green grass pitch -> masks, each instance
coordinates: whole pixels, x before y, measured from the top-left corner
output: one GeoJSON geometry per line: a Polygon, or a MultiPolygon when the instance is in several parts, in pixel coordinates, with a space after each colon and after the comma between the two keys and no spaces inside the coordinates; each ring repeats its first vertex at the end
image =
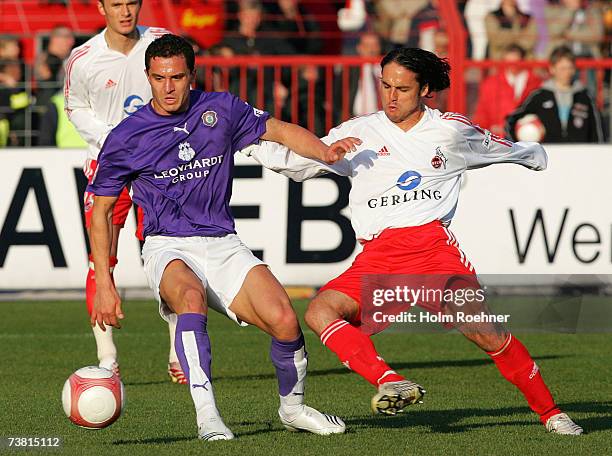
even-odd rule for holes
{"type": "MultiPolygon", "coordinates": [[[[310,359],[306,401],[323,411],[341,416],[347,422],[347,434],[325,437],[284,431],[277,417],[277,389],[273,368],[268,359],[269,337],[254,328],[241,328],[217,314],[210,315],[209,325],[213,354],[213,375],[218,405],[226,422],[238,438],[234,441],[205,443],[196,439],[195,414],[187,387],[170,383],[166,374],[168,331],[152,301],[124,302],[125,320],[116,337],[127,401],[122,417],[107,429],[92,431],[72,426],[62,411],[60,396],[64,381],[77,368],[95,363],[95,348],[83,302],[28,302],[2,303],[4,311],[0,324],[0,343],[3,351],[0,397],[0,437],[19,436],[62,437],[61,450],[12,450],[0,446],[0,454],[147,455],[232,455],[337,455],[542,454],[609,454],[612,437],[612,389],[610,352],[611,334],[525,334],[520,336],[537,361],[558,403],[585,429],[586,435],[577,438],[547,434],[515,388],[504,380],[484,354],[457,334],[408,334],[390,331],[373,338],[382,356],[400,372],[427,388],[425,403],[408,409],[405,414],[393,417],[373,416],[368,407],[374,389],[358,376],[344,368],[310,331],[305,331],[310,359]]],[[[299,315],[303,314],[305,302],[295,302],[299,315]]]]}

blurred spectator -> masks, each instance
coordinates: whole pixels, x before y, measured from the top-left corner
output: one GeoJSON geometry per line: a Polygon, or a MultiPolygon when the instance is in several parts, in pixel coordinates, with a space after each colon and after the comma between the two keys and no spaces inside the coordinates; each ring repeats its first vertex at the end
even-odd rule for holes
{"type": "Polygon", "coordinates": [[[20,60],[20,45],[18,39],[14,38],[0,38],[0,60],[20,60]]]}
{"type": "MultiPolygon", "coordinates": [[[[238,68],[231,68],[225,67],[214,67],[212,74],[212,91],[227,91],[237,96],[241,95],[239,93],[240,73],[238,68]]],[[[228,45],[222,43],[213,46],[207,50],[211,56],[230,58],[235,56],[234,50],[228,45]]]]}
{"type": "Polygon", "coordinates": [[[30,104],[30,98],[24,88],[24,84],[22,66],[19,60],[0,60],[0,118],[4,119],[2,128],[5,132],[5,137],[7,121],[9,130],[6,140],[6,145],[11,146],[24,146],[24,133],[18,134],[18,132],[24,132],[26,128],[26,109],[30,104]]]}
{"type": "MultiPolygon", "coordinates": [[[[474,122],[486,129],[499,136],[504,136],[504,128],[506,117],[516,109],[526,98],[530,93],[539,88],[542,82],[538,77],[529,70],[522,69],[518,66],[506,66],[495,74],[485,79],[480,85],[479,98],[474,117],[474,122]]],[[[502,61],[508,63],[515,63],[524,60],[525,52],[519,45],[511,44],[505,50],[502,61]]]]}
{"type": "Polygon", "coordinates": [[[559,4],[549,6],[545,9],[547,30],[549,37],[547,56],[554,49],[564,44],[570,47],[576,57],[586,57],[597,58],[601,56],[599,47],[604,37],[604,27],[601,12],[597,7],[581,0],[561,0],[559,4]]]}
{"type": "Polygon", "coordinates": [[[262,4],[257,0],[241,0],[239,3],[239,9],[237,14],[238,22],[238,31],[223,40],[223,45],[228,46],[233,49],[235,54],[240,55],[292,54],[293,48],[287,44],[286,40],[277,40],[270,38],[263,37],[261,33],[262,29],[262,4]]]}
{"type": "MultiPolygon", "coordinates": [[[[324,136],[326,132],[324,123],[326,106],[325,101],[325,91],[319,69],[314,65],[306,65],[299,68],[297,91],[297,109],[296,118],[299,125],[312,131],[319,136],[324,136]],[[309,117],[312,116],[313,124],[309,124],[309,117]],[[312,100],[310,100],[309,94],[312,94],[312,100]]],[[[286,121],[293,122],[295,117],[292,114],[292,91],[280,85],[276,89],[277,98],[282,106],[282,119],[286,121]]]]}
{"type": "MultiPolygon", "coordinates": [[[[348,99],[349,117],[357,116],[378,111],[381,108],[379,95],[381,70],[379,64],[366,63],[361,66],[355,66],[345,67],[344,71],[348,71],[348,99]]],[[[381,44],[379,36],[374,32],[367,32],[362,34],[356,47],[357,55],[363,57],[379,57],[381,54],[381,44]]],[[[342,100],[345,95],[344,86],[344,79],[342,73],[336,75],[335,90],[334,90],[336,101],[335,105],[337,116],[334,123],[338,123],[343,120],[344,114],[341,109],[343,105],[342,100]]]]}
{"type": "Polygon", "coordinates": [[[441,29],[441,24],[438,12],[439,0],[430,0],[425,7],[416,13],[412,20],[408,39],[406,45],[408,47],[418,47],[429,51],[434,52],[436,48],[435,37],[437,31],[441,29]]]}
{"type": "Polygon", "coordinates": [[[87,148],[87,144],[81,137],[74,126],[69,120],[64,110],[64,95],[62,90],[53,95],[50,99],[41,122],[38,144],[40,146],[54,146],[60,148],[87,148]]]}
{"type": "Polygon", "coordinates": [[[415,14],[426,6],[428,2],[427,0],[378,0],[375,5],[377,14],[376,31],[386,40],[395,46],[403,46],[407,42],[411,25],[411,21],[415,14]]]}
{"type": "Polygon", "coordinates": [[[75,38],[71,29],[67,26],[59,25],[53,28],[50,34],[46,50],[40,54],[36,60],[34,68],[34,74],[39,86],[37,93],[37,103],[42,106],[46,105],[52,97],[62,85],[64,76],[63,69],[63,62],[69,55],[75,43],[75,38]]]}
{"type": "Polygon", "coordinates": [[[587,90],[580,81],[573,81],[576,73],[575,56],[567,46],[562,46],[553,50],[550,59],[550,72],[552,77],[543,84],[541,88],[534,91],[521,106],[507,118],[507,132],[513,140],[516,140],[515,127],[518,120],[528,114],[535,114],[543,124],[545,131],[543,142],[554,143],[568,142],[577,143],[595,143],[604,141],[599,113],[587,90]]]}
{"type": "Polygon", "coordinates": [[[488,57],[495,60],[501,59],[505,48],[509,43],[515,43],[519,45],[531,56],[537,39],[537,33],[535,21],[528,15],[520,11],[518,8],[516,0],[502,0],[501,5],[499,9],[488,14],[485,19],[485,25],[487,33],[488,45],[488,57]]]}
{"type": "Polygon", "coordinates": [[[337,25],[342,35],[342,48],[341,53],[344,55],[355,55],[356,51],[356,47],[361,33],[374,29],[374,18],[376,18],[376,13],[373,0],[346,0],[344,7],[337,10],[337,25]]]}
{"type": "Polygon", "coordinates": [[[262,29],[268,32],[274,32],[283,41],[289,44],[293,48],[291,54],[320,54],[322,49],[322,42],[319,36],[320,27],[315,18],[304,10],[303,6],[299,4],[299,0],[276,0],[278,1],[267,6],[270,19],[264,23],[262,29]]]}
{"type": "MultiPolygon", "coordinates": [[[[262,4],[256,0],[241,0],[239,4],[238,18],[239,22],[238,32],[236,36],[230,36],[223,41],[222,46],[231,48],[236,55],[268,55],[272,54],[283,55],[293,54],[294,50],[286,41],[261,36],[262,12],[262,4]]],[[[243,98],[252,105],[264,110],[271,110],[274,105],[274,76],[272,67],[266,68],[263,73],[263,82],[259,81],[257,68],[249,66],[246,73],[246,84],[247,90],[245,94],[240,93],[234,94],[243,98]],[[264,95],[263,106],[257,103],[257,83],[264,83],[264,95]]],[[[285,83],[290,79],[289,71],[283,71],[282,78],[285,83]]]]}

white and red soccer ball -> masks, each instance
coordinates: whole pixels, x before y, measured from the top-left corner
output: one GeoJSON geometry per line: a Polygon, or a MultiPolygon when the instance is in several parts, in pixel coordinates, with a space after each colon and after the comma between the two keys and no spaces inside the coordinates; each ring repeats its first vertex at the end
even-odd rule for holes
{"type": "Polygon", "coordinates": [[[534,114],[527,114],[518,120],[515,127],[515,133],[518,141],[541,142],[544,138],[546,134],[545,128],[538,116],[534,114]]]}
{"type": "Polygon", "coordinates": [[[124,387],[119,377],[107,369],[94,366],[88,366],[75,371],[66,381],[62,391],[62,400],[64,412],[73,423],[84,428],[97,429],[107,427],[118,419],[122,412],[124,400],[124,387]]]}

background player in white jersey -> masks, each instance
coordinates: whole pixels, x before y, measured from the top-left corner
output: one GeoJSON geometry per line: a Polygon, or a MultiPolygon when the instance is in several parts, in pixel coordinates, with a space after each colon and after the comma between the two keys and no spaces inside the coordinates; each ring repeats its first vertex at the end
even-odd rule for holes
{"type": "MultiPolygon", "coordinates": [[[[65,93],[65,107],[67,114],[79,133],[88,143],[88,156],[83,171],[90,182],[96,170],[98,154],[110,130],[126,117],[130,115],[150,100],[151,92],[144,71],[144,56],[147,46],[156,38],[169,32],[160,28],[136,26],[142,0],[99,0],[97,9],[105,18],[107,28],[73,51],[66,64],[65,93]]],[[[118,236],[133,203],[126,188],[121,195],[113,213],[111,255],[109,263],[112,272],[117,263],[118,236]]],[[[93,331],[96,340],[99,365],[119,373],[117,354],[111,330],[105,332],[95,325],[93,331]]],[[[176,356],[173,339],[175,322],[169,321],[170,343],[168,372],[173,382],[187,383],[176,356]]],[[[91,315],[96,286],[92,260],[90,255],[89,269],[86,281],[86,302],[88,311],[91,315]]],[[[84,205],[87,228],[89,232],[93,195],[87,191],[84,196],[84,205]]]]}
{"type": "MultiPolygon", "coordinates": [[[[374,412],[394,414],[409,405],[420,401],[425,391],[421,386],[404,378],[389,367],[376,351],[369,334],[382,330],[384,326],[368,327],[368,311],[372,310],[372,295],[364,296],[365,281],[382,279],[382,283],[392,284],[394,275],[411,275],[411,284],[415,290],[431,281],[434,288],[453,291],[480,290],[474,269],[460,248],[454,236],[447,228],[456,210],[463,171],[496,163],[517,163],[534,170],[546,169],[547,155],[538,143],[512,143],[483,130],[461,115],[429,109],[424,103],[424,97],[450,86],[448,63],[429,52],[419,49],[402,48],[390,52],[382,60],[382,111],[352,119],[331,130],[324,142],[334,141],[336,137],[357,136],[363,141],[355,153],[349,153],[344,160],[330,166],[298,157],[274,143],[265,143],[248,151],[263,165],[301,181],[327,171],[351,177],[352,185],[349,201],[353,227],[364,248],[348,270],[322,287],[309,306],[305,316],[306,323],[320,336],[323,343],[338,356],[341,362],[378,388],[378,393],[371,399],[374,412]],[[430,277],[423,283],[423,274],[430,277]]],[[[499,323],[455,324],[467,338],[489,354],[503,376],[521,391],[548,431],[576,435],[583,430],[558,408],[526,348],[499,323]]],[[[452,315],[460,304],[437,301],[425,306],[428,311],[452,315]]],[[[464,311],[488,310],[481,305],[464,311]]]]}

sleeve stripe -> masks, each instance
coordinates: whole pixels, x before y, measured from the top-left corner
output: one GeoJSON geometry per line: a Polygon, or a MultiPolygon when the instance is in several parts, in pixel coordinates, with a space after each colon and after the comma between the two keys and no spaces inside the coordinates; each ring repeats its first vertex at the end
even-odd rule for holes
{"type": "MultiPolygon", "coordinates": [[[[470,120],[463,116],[458,114],[452,113],[445,113],[440,117],[444,120],[453,120],[472,127],[481,134],[486,135],[485,131],[480,126],[473,124],[470,120]]],[[[491,140],[497,143],[508,147],[512,147],[512,142],[493,134],[491,134],[491,140]]]]}
{"type": "Polygon", "coordinates": [[[66,68],[66,74],[64,90],[65,103],[66,107],[68,106],[69,90],[70,88],[71,74],[73,66],[76,61],[77,60],[85,55],[89,52],[90,47],[86,46],[81,50],[77,51],[74,55],[70,57],[67,63],[66,68]]]}

